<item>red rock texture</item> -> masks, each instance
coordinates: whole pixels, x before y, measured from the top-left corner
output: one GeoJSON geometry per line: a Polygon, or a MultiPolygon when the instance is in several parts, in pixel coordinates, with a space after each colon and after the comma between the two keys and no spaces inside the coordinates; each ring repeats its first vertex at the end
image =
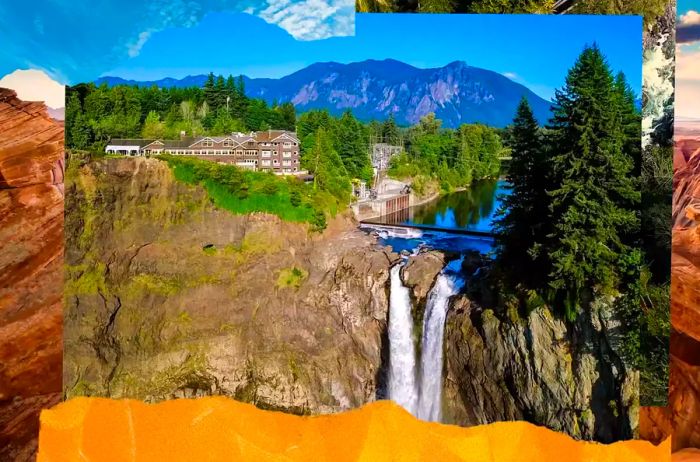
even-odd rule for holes
{"type": "MultiPolygon", "coordinates": [[[[671,313],[672,331],[670,343],[670,364],[669,405],[664,408],[643,408],[640,418],[640,437],[656,442],[661,441],[673,430],[673,451],[691,447],[700,447],[700,139],[685,138],[676,141],[674,160],[673,230],[671,284],[671,313]]],[[[700,460],[700,452],[686,452],[673,460],[700,460]]]]}
{"type": "Polygon", "coordinates": [[[50,118],[44,103],[20,101],[13,91],[0,88],[0,460],[35,460],[39,411],[60,401],[62,372],[63,204],[64,127],[50,118]]]}

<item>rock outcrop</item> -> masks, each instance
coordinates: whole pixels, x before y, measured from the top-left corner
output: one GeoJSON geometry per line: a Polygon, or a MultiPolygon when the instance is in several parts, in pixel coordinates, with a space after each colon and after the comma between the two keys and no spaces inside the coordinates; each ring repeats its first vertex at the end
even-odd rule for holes
{"type": "Polygon", "coordinates": [[[620,326],[612,319],[605,303],[597,303],[589,313],[580,315],[573,327],[553,316],[547,307],[536,308],[525,318],[513,310],[498,314],[462,296],[457,299],[448,315],[446,330],[446,347],[445,411],[447,422],[472,425],[502,420],[527,420],[579,438],[607,442],[631,438],[636,429],[638,408],[638,374],[626,375],[624,366],[610,344],[620,326]]]}
{"type": "Polygon", "coordinates": [[[43,103],[20,101],[12,90],[0,89],[0,366],[0,460],[34,460],[40,410],[59,401],[61,388],[62,330],[63,196],[63,127],[50,118],[43,103]]]}
{"type": "Polygon", "coordinates": [[[373,400],[382,382],[381,367],[387,316],[389,267],[399,257],[376,246],[376,240],[359,231],[346,217],[336,217],[322,235],[311,235],[305,225],[284,222],[273,216],[258,214],[239,216],[212,207],[202,189],[176,182],[166,164],[155,159],[110,159],[83,165],[70,162],[67,186],[66,217],[67,266],[64,381],[66,396],[87,395],[140,398],[151,401],[183,396],[223,394],[264,407],[300,414],[332,412],[352,408],[373,400]]]}

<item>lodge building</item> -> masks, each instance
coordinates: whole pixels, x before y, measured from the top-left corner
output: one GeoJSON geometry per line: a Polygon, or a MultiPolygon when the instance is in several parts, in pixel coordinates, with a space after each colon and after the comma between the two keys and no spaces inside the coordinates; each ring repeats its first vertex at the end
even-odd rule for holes
{"type": "Polygon", "coordinates": [[[196,138],[181,136],[180,140],[111,139],[104,151],[109,154],[120,154],[130,156],[144,156],[164,154],[192,156],[202,159],[236,165],[242,168],[261,171],[270,171],[281,174],[290,174],[301,173],[299,157],[300,142],[295,132],[280,130],[269,130],[249,133],[234,133],[228,136],[196,137],[196,138]]]}

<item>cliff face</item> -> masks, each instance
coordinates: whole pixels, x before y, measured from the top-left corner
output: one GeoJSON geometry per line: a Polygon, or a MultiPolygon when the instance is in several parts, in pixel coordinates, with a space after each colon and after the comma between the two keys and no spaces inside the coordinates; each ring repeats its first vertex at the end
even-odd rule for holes
{"type": "Polygon", "coordinates": [[[609,442],[632,437],[637,425],[638,403],[638,374],[626,375],[624,365],[614,352],[615,332],[620,327],[611,317],[604,303],[598,303],[589,314],[580,315],[573,327],[567,327],[563,321],[555,318],[546,307],[535,309],[524,319],[513,313],[502,316],[483,308],[463,297],[459,297],[448,315],[446,330],[446,377],[444,387],[448,422],[471,425],[503,420],[527,420],[581,438],[609,442]]]}
{"type": "Polygon", "coordinates": [[[36,449],[39,410],[58,402],[60,398],[62,345],[61,338],[62,310],[61,302],[62,282],[63,234],[63,127],[50,118],[44,104],[19,101],[13,91],[0,88],[0,460],[33,460],[36,449]]]}
{"type": "MultiPolygon", "coordinates": [[[[336,218],[322,235],[309,234],[305,226],[283,222],[269,215],[236,216],[213,208],[202,189],[175,182],[167,165],[155,159],[107,159],[80,166],[79,161],[70,161],[66,200],[66,267],[64,393],[69,397],[79,395],[130,397],[156,401],[175,397],[222,394],[266,408],[301,414],[338,412],[384,397],[388,359],[389,270],[400,259],[343,217],[336,218]]],[[[461,296],[452,302],[445,333],[444,414],[449,422],[468,425],[520,418],[583,438],[607,441],[629,437],[636,426],[636,377],[627,377],[611,346],[617,326],[603,307],[570,329],[543,309],[534,311],[527,319],[502,318],[461,296]]],[[[440,252],[429,252],[410,257],[402,272],[403,283],[411,289],[416,338],[420,338],[426,299],[446,260],[440,252]]]]}
{"type": "Polygon", "coordinates": [[[388,304],[386,287],[391,261],[397,258],[376,247],[373,239],[357,231],[339,216],[320,237],[310,235],[305,226],[287,223],[268,215],[237,216],[212,208],[202,190],[175,182],[166,164],[152,159],[109,159],[78,167],[71,162],[66,204],[66,236],[67,266],[64,385],[67,396],[83,394],[136,397],[152,401],[181,396],[223,394],[267,408],[279,409],[301,414],[330,412],[355,407],[376,398],[388,304]]]}

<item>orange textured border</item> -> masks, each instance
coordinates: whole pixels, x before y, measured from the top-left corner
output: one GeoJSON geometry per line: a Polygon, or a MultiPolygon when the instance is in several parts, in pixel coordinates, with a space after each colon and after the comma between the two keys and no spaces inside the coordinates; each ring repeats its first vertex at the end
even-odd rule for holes
{"type": "Polygon", "coordinates": [[[217,461],[444,461],[517,461],[521,462],[562,461],[593,461],[658,462],[670,460],[670,439],[657,447],[646,441],[628,441],[607,445],[577,441],[565,435],[524,422],[506,422],[466,428],[419,421],[393,403],[386,401],[371,403],[359,409],[333,415],[304,417],[269,411],[221,397],[189,400],[183,399],[152,404],[131,400],[113,400],[98,398],[76,398],[41,413],[38,462],[81,461],[99,462],[114,461],[164,461],[168,462],[217,461]]]}

